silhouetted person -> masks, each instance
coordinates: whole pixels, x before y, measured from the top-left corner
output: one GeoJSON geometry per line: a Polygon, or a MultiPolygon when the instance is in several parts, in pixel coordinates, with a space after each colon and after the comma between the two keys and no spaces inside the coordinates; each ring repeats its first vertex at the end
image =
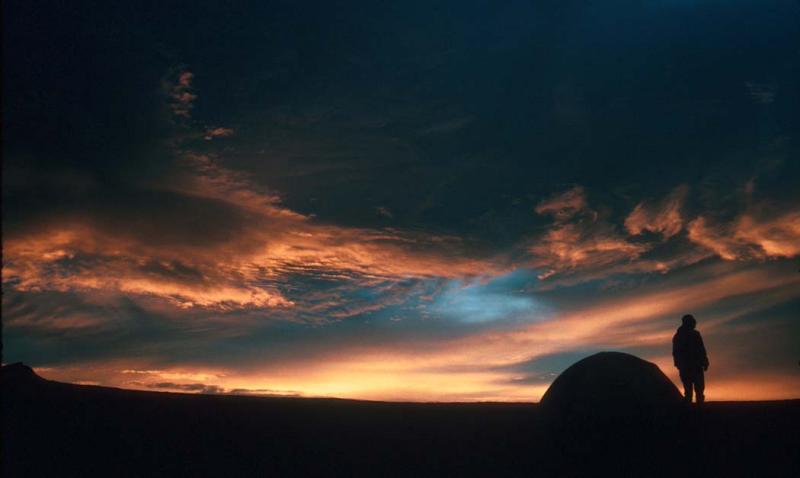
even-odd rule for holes
{"type": "Polygon", "coordinates": [[[705,398],[704,393],[704,373],[708,368],[709,362],[702,338],[699,332],[695,329],[697,320],[690,314],[682,316],[682,323],[673,338],[673,352],[674,364],[678,368],[680,377],[684,387],[684,396],[688,404],[692,402],[693,391],[695,392],[697,403],[703,403],[705,398]]]}

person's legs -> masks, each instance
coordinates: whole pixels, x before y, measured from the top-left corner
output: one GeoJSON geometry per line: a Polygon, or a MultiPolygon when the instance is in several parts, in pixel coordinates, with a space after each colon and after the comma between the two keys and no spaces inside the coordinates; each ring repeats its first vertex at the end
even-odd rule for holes
{"type": "Polygon", "coordinates": [[[704,383],[704,372],[701,368],[695,373],[694,386],[697,399],[697,403],[703,403],[705,398],[704,393],[705,384],[704,383]]]}
{"type": "Polygon", "coordinates": [[[692,401],[692,379],[691,375],[687,370],[683,369],[679,369],[679,375],[683,385],[684,389],[684,398],[686,402],[691,403],[692,401]]]}

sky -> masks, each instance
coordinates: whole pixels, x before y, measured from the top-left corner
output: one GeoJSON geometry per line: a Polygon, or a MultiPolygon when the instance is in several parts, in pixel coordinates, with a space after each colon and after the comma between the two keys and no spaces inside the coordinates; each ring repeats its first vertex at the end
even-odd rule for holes
{"type": "Polygon", "coordinates": [[[710,356],[706,396],[711,400],[800,398],[800,4],[789,0],[641,0],[325,2],[264,1],[226,5],[222,2],[3,2],[3,80],[2,275],[3,363],[26,362],[47,379],[160,391],[425,401],[537,401],[561,370],[598,350],[624,351],[654,362],[677,383],[670,342],[683,314],[694,313],[710,356]]]}

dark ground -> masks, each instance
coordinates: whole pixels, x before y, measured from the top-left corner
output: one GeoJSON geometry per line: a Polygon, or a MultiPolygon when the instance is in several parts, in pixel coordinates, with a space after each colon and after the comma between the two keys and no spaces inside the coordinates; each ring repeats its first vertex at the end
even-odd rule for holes
{"type": "Polygon", "coordinates": [[[2,470],[5,477],[130,476],[666,476],[771,476],[800,477],[800,401],[708,403],[702,410],[682,409],[659,416],[632,416],[556,417],[534,404],[425,404],[369,402],[331,399],[273,398],[140,392],[51,382],[19,371],[10,374],[4,366],[2,385],[3,438],[2,470]]]}

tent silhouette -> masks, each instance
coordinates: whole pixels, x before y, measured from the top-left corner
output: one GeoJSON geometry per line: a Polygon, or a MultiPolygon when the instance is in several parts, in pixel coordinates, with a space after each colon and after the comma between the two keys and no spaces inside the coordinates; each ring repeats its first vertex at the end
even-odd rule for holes
{"type": "Polygon", "coordinates": [[[576,362],[557,377],[541,399],[541,405],[551,412],[588,415],[600,413],[645,413],[662,411],[672,409],[681,403],[681,394],[672,382],[656,365],[629,354],[618,352],[600,352],[576,362]]]}

